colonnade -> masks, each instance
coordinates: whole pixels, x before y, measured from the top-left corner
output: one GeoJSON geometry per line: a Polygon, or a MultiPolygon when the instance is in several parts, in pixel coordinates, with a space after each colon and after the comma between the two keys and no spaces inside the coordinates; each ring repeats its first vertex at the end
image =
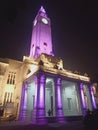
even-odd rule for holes
{"type": "MultiPolygon", "coordinates": [[[[45,91],[46,79],[46,75],[44,73],[40,73],[35,76],[35,85],[36,89],[35,94],[35,99],[33,112],[32,117],[33,123],[38,123],[43,124],[47,123],[45,107],[45,91]]],[[[66,117],[64,117],[63,113],[62,96],[61,88],[62,86],[62,81],[61,77],[56,77],[58,76],[54,77],[55,94],[55,106],[56,110],[55,108],[56,118],[56,122],[60,122],[61,123],[66,122],[66,117]]],[[[23,85],[21,100],[20,109],[20,114],[19,119],[22,120],[26,120],[26,112],[27,96],[27,82],[24,82],[23,85]]],[[[86,105],[84,90],[83,83],[80,83],[79,86],[80,93],[81,103],[83,114],[84,116],[86,111],[87,110],[86,105]]],[[[95,109],[96,108],[96,104],[94,96],[94,92],[93,91],[92,86],[88,87],[89,88],[90,98],[92,99],[90,99],[92,103],[92,109],[95,109]]],[[[32,107],[33,109],[33,106],[32,107]]]]}

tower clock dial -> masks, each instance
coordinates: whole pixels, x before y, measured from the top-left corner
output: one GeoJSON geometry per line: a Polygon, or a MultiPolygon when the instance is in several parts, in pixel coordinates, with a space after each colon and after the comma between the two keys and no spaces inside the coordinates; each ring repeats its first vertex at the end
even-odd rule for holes
{"type": "Polygon", "coordinates": [[[46,18],[42,18],[42,22],[45,24],[48,24],[48,20],[46,18]]]}

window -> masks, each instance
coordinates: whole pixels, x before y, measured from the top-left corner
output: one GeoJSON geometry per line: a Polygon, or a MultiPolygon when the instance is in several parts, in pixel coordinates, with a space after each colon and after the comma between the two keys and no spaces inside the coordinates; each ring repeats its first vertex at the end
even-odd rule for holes
{"type": "Polygon", "coordinates": [[[9,72],[7,82],[7,84],[13,84],[14,86],[15,82],[16,73],[12,72],[9,72]]]}

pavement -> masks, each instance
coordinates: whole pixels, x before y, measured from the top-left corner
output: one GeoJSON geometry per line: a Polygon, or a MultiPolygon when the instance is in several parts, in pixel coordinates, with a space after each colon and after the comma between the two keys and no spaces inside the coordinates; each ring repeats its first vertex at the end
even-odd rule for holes
{"type": "Polygon", "coordinates": [[[0,130],[53,130],[51,129],[56,130],[88,130],[86,129],[85,128],[82,121],[76,121],[68,122],[63,124],[57,123],[50,123],[43,125],[36,125],[31,123],[33,122],[23,121],[13,121],[9,122],[0,122],[0,130]]]}

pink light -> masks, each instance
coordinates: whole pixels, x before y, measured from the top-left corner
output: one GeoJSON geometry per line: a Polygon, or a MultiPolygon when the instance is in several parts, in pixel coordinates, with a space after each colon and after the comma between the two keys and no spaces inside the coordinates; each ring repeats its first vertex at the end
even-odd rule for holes
{"type": "MultiPolygon", "coordinates": [[[[34,84],[36,84],[35,87],[35,97],[34,108],[38,107],[37,106],[37,92],[38,90],[37,89],[38,85],[37,87],[37,82],[34,84]]],[[[35,81],[37,80],[36,78],[35,81]]]]}
{"type": "Polygon", "coordinates": [[[39,95],[39,104],[40,108],[44,108],[45,104],[45,93],[44,95],[45,91],[44,93],[45,90],[44,86],[45,88],[45,80],[44,76],[45,75],[41,76],[40,81],[40,87],[39,92],[40,90],[39,95]]]}
{"type": "Polygon", "coordinates": [[[84,110],[86,108],[86,104],[84,95],[83,84],[81,82],[80,88],[82,101],[83,106],[84,110]]]}
{"type": "Polygon", "coordinates": [[[27,84],[25,82],[24,94],[24,101],[23,108],[26,109],[27,105],[27,84]]]}
{"type": "Polygon", "coordinates": [[[57,78],[56,89],[57,89],[56,94],[57,97],[55,98],[57,98],[56,103],[57,107],[56,105],[57,108],[56,113],[58,122],[63,123],[65,123],[65,118],[64,120],[63,113],[62,102],[61,89],[62,84],[61,83],[61,78],[57,78]]]}
{"type": "Polygon", "coordinates": [[[40,87],[40,107],[43,108],[44,106],[44,99],[43,94],[44,96],[44,91],[43,84],[41,84],[40,87]]]}
{"type": "Polygon", "coordinates": [[[32,35],[31,42],[30,53],[29,57],[32,58],[36,58],[43,53],[50,55],[52,54],[53,56],[52,51],[53,53],[52,48],[52,44],[51,29],[51,23],[50,19],[46,16],[46,13],[42,10],[44,10],[42,6],[41,10],[39,10],[39,11],[35,19],[37,20],[37,24],[36,25],[34,21],[34,25],[36,26],[33,26],[32,35]],[[44,13],[46,17],[43,17],[42,19],[42,14],[44,13]],[[40,22],[39,18],[40,16],[41,20],[40,22]],[[43,13],[39,13],[40,11],[43,13]],[[34,43],[34,47],[33,45],[34,43]]]}
{"type": "Polygon", "coordinates": [[[58,107],[60,107],[60,109],[62,105],[61,100],[61,95],[60,90],[60,86],[58,84],[57,88],[58,86],[57,90],[57,94],[58,102],[58,107]]]}
{"type": "Polygon", "coordinates": [[[62,79],[58,78],[57,83],[57,99],[58,103],[56,104],[58,104],[58,108],[61,108],[62,106],[61,91],[61,80],[62,79]]]}
{"type": "Polygon", "coordinates": [[[96,109],[97,108],[96,105],[94,94],[93,86],[91,86],[91,90],[90,88],[91,92],[91,94],[93,105],[94,108],[96,109]]]}

